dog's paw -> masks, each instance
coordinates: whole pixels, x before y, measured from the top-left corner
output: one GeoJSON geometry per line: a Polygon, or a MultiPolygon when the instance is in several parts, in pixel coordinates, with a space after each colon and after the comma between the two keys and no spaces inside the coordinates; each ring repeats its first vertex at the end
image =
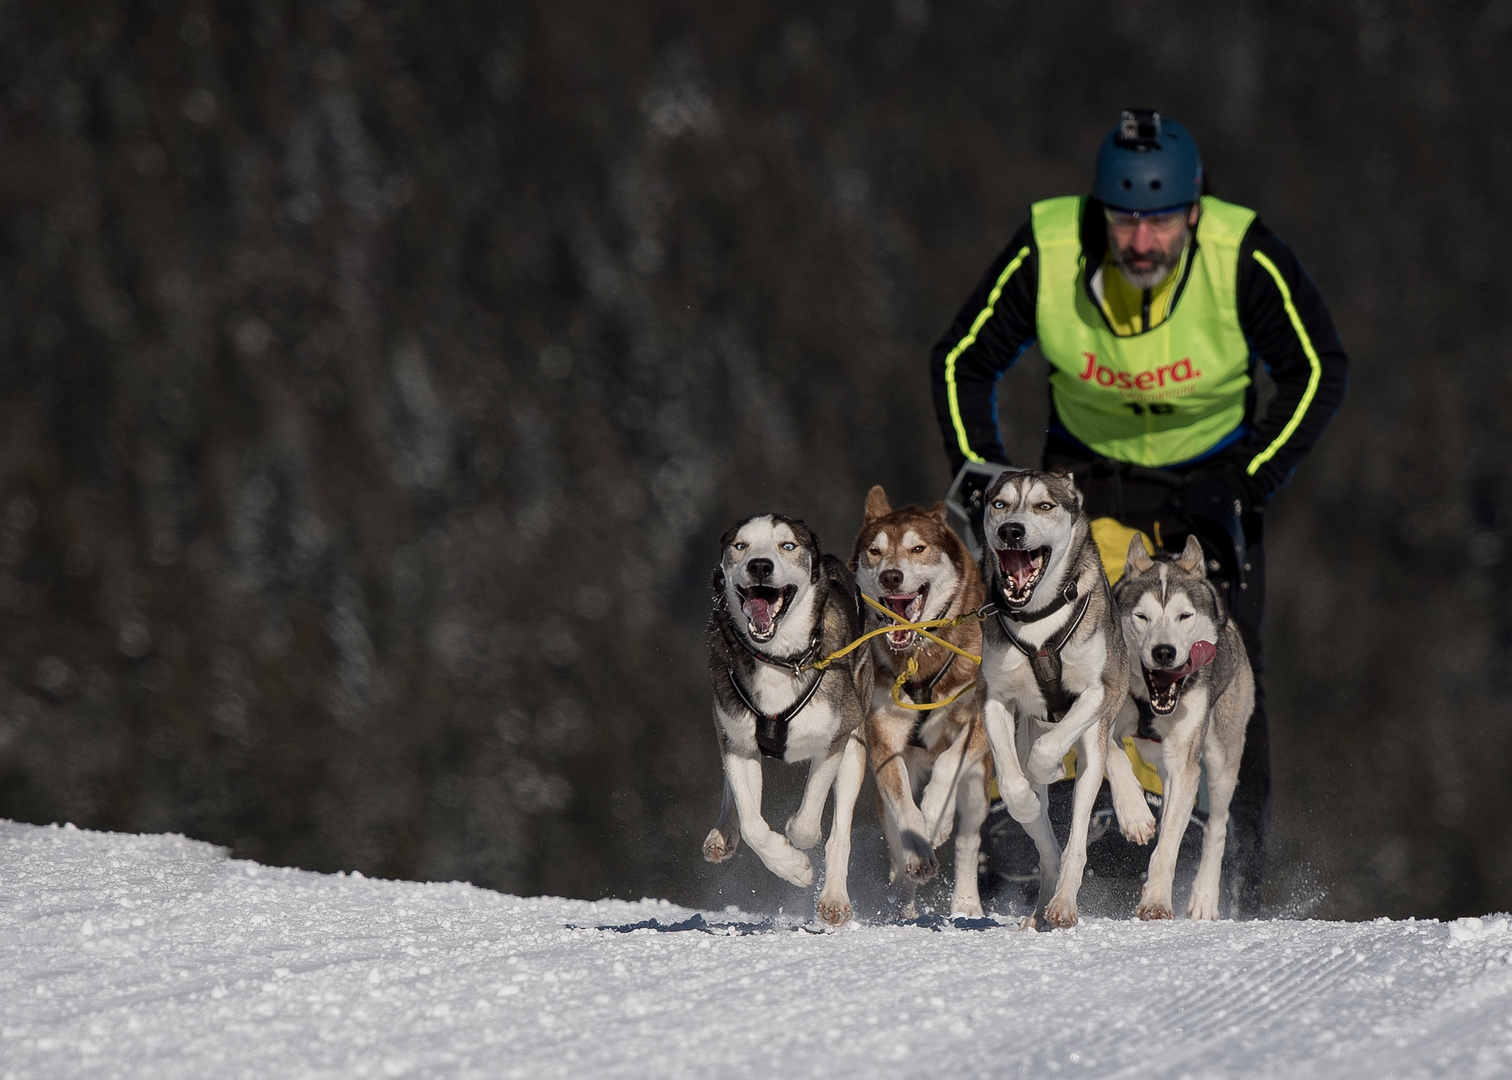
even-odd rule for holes
{"type": "Polygon", "coordinates": [[[1002,795],[1006,808],[1013,819],[1022,824],[1030,824],[1039,818],[1042,809],[1039,796],[1026,786],[1018,791],[1005,791],[1002,795]]]}
{"type": "Polygon", "coordinates": [[[703,844],[703,855],[706,860],[712,863],[720,863],[726,861],[734,855],[739,844],[739,834],[735,833],[729,839],[716,827],[710,831],[703,844]]]}
{"type": "Polygon", "coordinates": [[[831,897],[822,895],[819,900],[816,909],[819,919],[827,925],[836,927],[841,926],[849,922],[853,914],[851,905],[847,897],[843,895],[831,897]]]}
{"type": "Polygon", "coordinates": [[[801,850],[808,850],[817,845],[821,837],[821,826],[819,821],[807,822],[796,816],[789,820],[785,828],[785,834],[792,845],[801,850]]]}
{"type": "Polygon", "coordinates": [[[1075,899],[1052,898],[1046,909],[1045,918],[1056,928],[1065,929],[1075,925],[1078,920],[1078,911],[1075,899]]]}
{"type": "Polygon", "coordinates": [[[1121,812],[1116,813],[1121,833],[1126,840],[1134,844],[1145,845],[1155,838],[1157,831],[1157,822],[1149,807],[1141,801],[1136,810],[1131,810],[1127,815],[1121,812]]]}
{"type": "Polygon", "coordinates": [[[970,898],[953,898],[951,905],[951,918],[981,918],[984,913],[981,903],[975,896],[970,898]]]}
{"type": "Polygon", "coordinates": [[[910,921],[918,918],[918,911],[916,903],[914,899],[910,898],[905,902],[900,905],[898,915],[901,920],[910,921]]]}
{"type": "Polygon", "coordinates": [[[1029,755],[1026,772],[1032,782],[1043,785],[1056,782],[1064,778],[1066,774],[1064,756],[1057,757],[1049,753],[1042,752],[1037,746],[1029,755]]]}
{"type": "Polygon", "coordinates": [[[1217,890],[1212,890],[1212,895],[1205,895],[1206,891],[1194,887],[1188,907],[1188,918],[1195,920],[1216,920],[1220,918],[1217,890]]]}
{"type": "Polygon", "coordinates": [[[938,858],[921,843],[911,845],[905,854],[905,873],[908,879],[916,883],[928,882],[937,874],[939,867],[938,858]]]}
{"type": "Polygon", "coordinates": [[[809,859],[803,852],[785,843],[769,856],[763,857],[763,861],[773,873],[795,885],[806,888],[813,884],[814,874],[809,859]]]}
{"type": "Polygon", "coordinates": [[[1169,903],[1162,901],[1141,901],[1135,912],[1137,918],[1146,921],[1167,920],[1174,919],[1175,915],[1169,903]]]}

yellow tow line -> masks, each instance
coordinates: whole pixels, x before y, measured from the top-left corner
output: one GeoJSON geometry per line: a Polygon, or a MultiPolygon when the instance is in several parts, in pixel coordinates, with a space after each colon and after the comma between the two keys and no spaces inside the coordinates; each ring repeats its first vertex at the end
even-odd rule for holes
{"type": "MultiPolygon", "coordinates": [[[[845,646],[810,665],[814,670],[822,670],[876,636],[901,630],[911,630],[976,664],[980,665],[981,657],[961,648],[931,632],[931,630],[957,626],[971,620],[984,617],[980,611],[969,612],[955,617],[913,622],[861,592],[861,598],[874,609],[895,620],[895,624],[883,626],[865,633],[845,646]]],[[[892,701],[901,708],[912,711],[927,711],[949,706],[976,686],[974,680],[943,701],[925,704],[918,704],[901,701],[900,690],[918,671],[917,658],[911,655],[905,668],[898,676],[891,689],[892,701]]]]}

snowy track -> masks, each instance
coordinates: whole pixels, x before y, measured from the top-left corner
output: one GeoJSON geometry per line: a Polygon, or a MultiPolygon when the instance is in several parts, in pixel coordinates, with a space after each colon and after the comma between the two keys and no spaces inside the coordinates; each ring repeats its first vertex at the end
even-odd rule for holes
{"type": "Polygon", "coordinates": [[[774,1077],[1504,1077],[1512,1074],[1512,933],[1505,918],[1436,922],[1148,924],[1094,919],[1069,932],[1023,934],[983,922],[978,928],[881,926],[824,934],[750,915],[699,913],[664,904],[522,899],[462,886],[382,882],[257,867],[181,837],[114,835],[0,823],[0,1078],[317,1076],[774,1077]]]}

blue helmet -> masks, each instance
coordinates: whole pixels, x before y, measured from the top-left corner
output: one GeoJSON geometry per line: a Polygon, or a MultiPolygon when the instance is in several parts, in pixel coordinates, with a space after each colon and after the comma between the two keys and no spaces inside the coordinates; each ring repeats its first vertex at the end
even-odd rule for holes
{"type": "Polygon", "coordinates": [[[1126,109],[1121,116],[1120,123],[1105,137],[1097,156],[1094,196],[1108,207],[1129,211],[1148,212],[1195,202],[1201,195],[1202,167],[1195,140],[1182,125],[1149,109],[1126,109]]]}

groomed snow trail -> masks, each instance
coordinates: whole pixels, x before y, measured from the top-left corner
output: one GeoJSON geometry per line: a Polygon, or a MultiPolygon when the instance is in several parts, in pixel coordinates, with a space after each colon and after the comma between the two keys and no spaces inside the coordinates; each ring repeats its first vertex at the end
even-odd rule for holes
{"type": "Polygon", "coordinates": [[[529,900],[455,884],[386,882],[260,867],[183,837],[118,835],[0,823],[0,1078],[457,1077],[1287,1077],[1505,1077],[1512,1074],[1512,935],[1506,917],[1440,922],[1147,924],[1093,919],[1068,932],[1024,934],[984,920],[972,926],[864,926],[831,933],[741,913],[700,913],[659,902],[529,900]]]}

